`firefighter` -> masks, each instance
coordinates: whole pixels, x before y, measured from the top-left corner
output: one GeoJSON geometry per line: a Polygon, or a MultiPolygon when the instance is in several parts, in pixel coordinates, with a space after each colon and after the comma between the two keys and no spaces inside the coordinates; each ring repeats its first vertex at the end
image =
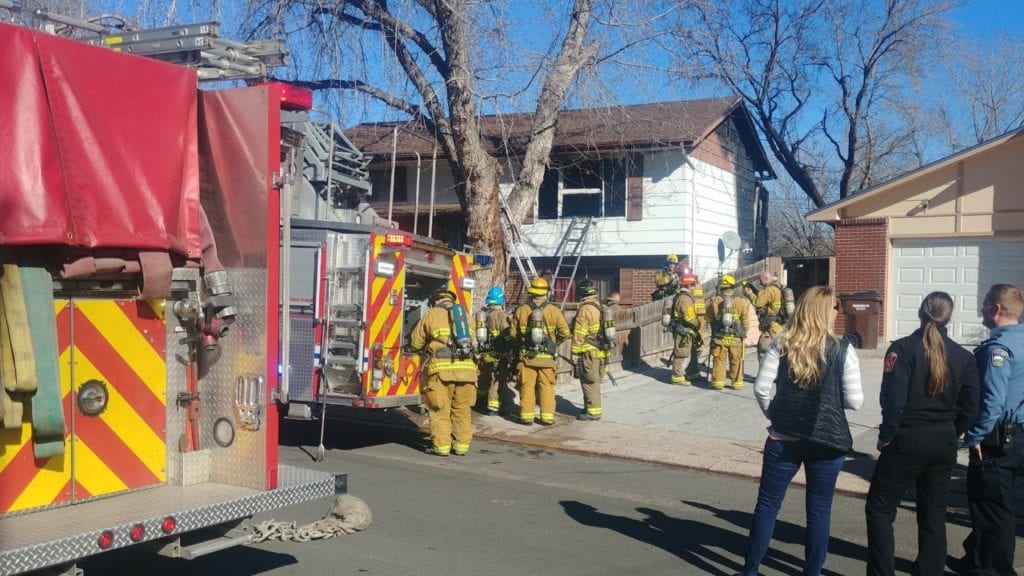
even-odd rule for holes
{"type": "Polygon", "coordinates": [[[589,279],[583,279],[577,285],[576,292],[580,305],[572,324],[572,341],[571,352],[576,375],[579,379],[582,388],[584,401],[584,409],[576,419],[593,421],[600,420],[602,415],[601,398],[601,382],[606,369],[608,352],[612,345],[604,336],[604,328],[605,320],[595,286],[589,279]]]}
{"type": "Polygon", "coordinates": [[[468,452],[472,438],[471,410],[477,395],[477,368],[473,358],[472,349],[463,339],[472,337],[474,328],[472,319],[461,309],[461,318],[456,317],[461,306],[456,307],[454,293],[444,288],[432,293],[429,300],[430,308],[413,329],[410,335],[410,347],[426,355],[426,383],[424,394],[429,415],[431,446],[426,452],[440,456],[463,455],[468,452]]]}
{"type": "Polygon", "coordinates": [[[769,271],[762,271],[758,276],[758,281],[761,287],[759,291],[755,286],[744,283],[744,293],[756,310],[759,326],[760,335],[758,340],[757,349],[759,363],[763,360],[769,345],[776,335],[782,330],[785,319],[783,315],[783,299],[784,287],[769,271]]]}
{"type": "Polygon", "coordinates": [[[732,275],[724,274],[719,282],[719,293],[714,296],[709,307],[711,330],[710,354],[712,359],[712,389],[724,389],[727,373],[733,389],[741,389],[743,385],[743,357],[747,323],[750,312],[748,302],[741,296],[736,293],[736,280],[732,275]]]}
{"type": "Polygon", "coordinates": [[[702,331],[702,318],[697,312],[697,299],[693,293],[693,287],[697,285],[697,276],[687,273],[680,277],[680,288],[672,301],[670,328],[673,334],[674,347],[672,353],[672,384],[687,386],[691,384],[690,379],[699,378],[699,348],[703,345],[702,331]]]}
{"type": "Polygon", "coordinates": [[[483,326],[478,326],[478,330],[483,329],[487,331],[487,343],[481,346],[480,362],[479,391],[481,398],[486,398],[486,414],[492,416],[510,408],[513,402],[512,392],[508,385],[509,364],[508,359],[508,349],[510,345],[510,324],[509,317],[504,308],[505,294],[502,286],[494,286],[487,292],[485,315],[483,326]]]}
{"type": "Polygon", "coordinates": [[[657,301],[674,295],[675,289],[671,282],[671,278],[668,273],[662,270],[658,270],[655,275],[655,283],[657,287],[655,291],[651,294],[652,301],[657,301]]]}
{"type": "Polygon", "coordinates": [[[535,278],[527,290],[529,295],[528,301],[517,309],[512,320],[512,333],[518,342],[519,358],[517,368],[520,396],[520,424],[533,425],[535,418],[534,410],[539,395],[540,413],[540,424],[545,425],[555,424],[555,390],[557,345],[571,336],[565,317],[557,307],[547,301],[549,285],[545,278],[535,278]]]}
{"type": "Polygon", "coordinates": [[[667,255],[666,260],[666,266],[664,271],[667,273],[670,279],[670,284],[674,286],[678,285],[680,273],[679,266],[679,260],[677,255],[673,253],[667,255]]]}

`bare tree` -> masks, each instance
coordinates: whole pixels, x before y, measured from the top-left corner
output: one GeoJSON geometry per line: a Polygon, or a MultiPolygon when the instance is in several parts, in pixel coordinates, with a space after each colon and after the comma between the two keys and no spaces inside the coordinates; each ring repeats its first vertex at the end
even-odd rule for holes
{"type": "Polygon", "coordinates": [[[503,2],[480,3],[467,0],[352,0],[330,4],[315,0],[255,0],[250,28],[255,33],[290,33],[292,38],[301,33],[314,50],[306,75],[332,73],[327,77],[307,78],[298,82],[314,89],[336,89],[363,94],[404,115],[435,138],[451,166],[462,208],[467,213],[469,242],[478,250],[488,250],[496,256],[494,282],[503,281],[506,259],[497,206],[502,166],[486,145],[479,121],[482,104],[493,110],[523,94],[536,98],[529,140],[516,143],[520,164],[509,200],[514,218],[520,222],[531,208],[547,165],[556,129],[556,115],[580,70],[631,46],[630,41],[622,42],[603,56],[598,54],[602,41],[594,31],[598,24],[608,28],[614,20],[615,3],[599,5],[596,0],[573,0],[566,12],[562,3],[534,3],[530,9],[545,19],[557,16],[559,22],[546,28],[555,34],[545,40],[535,34],[545,29],[527,21],[532,37],[514,36],[512,20],[503,2]],[[519,57],[509,57],[507,48],[519,42],[519,57]],[[524,85],[512,86],[519,79],[524,85]]]}
{"type": "MultiPolygon", "coordinates": [[[[1021,39],[1003,36],[986,43],[972,42],[956,43],[947,60],[946,74],[953,89],[952,94],[946,94],[948,99],[961,104],[954,107],[964,115],[963,121],[956,123],[968,127],[968,133],[959,135],[954,132],[950,136],[950,147],[954,150],[982,142],[1024,125],[1024,58],[1019,47],[1021,39]]],[[[943,101],[942,106],[949,106],[943,101]]]]}
{"type": "Polygon", "coordinates": [[[919,62],[942,26],[949,2],[926,0],[871,0],[859,3],[840,0],[737,0],[730,2],[707,0],[695,4],[691,20],[684,21],[676,35],[687,48],[683,72],[692,79],[719,81],[745,99],[776,160],[817,208],[826,203],[828,195],[822,184],[834,173],[840,199],[878,180],[912,144],[913,125],[899,125],[907,119],[897,113],[904,105],[905,89],[918,74],[919,62]]]}
{"type": "Polygon", "coordinates": [[[833,255],[834,237],[832,228],[826,224],[807,221],[802,215],[814,207],[804,193],[793,185],[779,180],[779,188],[773,196],[773,201],[769,204],[768,217],[768,226],[771,231],[768,237],[768,249],[770,255],[785,257],[825,257],[833,255]]]}

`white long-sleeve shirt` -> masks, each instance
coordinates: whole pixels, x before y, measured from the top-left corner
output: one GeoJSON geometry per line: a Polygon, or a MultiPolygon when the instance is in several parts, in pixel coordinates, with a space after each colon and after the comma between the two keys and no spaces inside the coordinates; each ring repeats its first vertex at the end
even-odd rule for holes
{"type": "MultiPolygon", "coordinates": [[[[754,383],[754,395],[766,418],[772,397],[772,389],[778,375],[780,360],[780,355],[777,345],[777,341],[773,341],[770,345],[760,367],[754,383]]],[[[846,354],[842,377],[842,392],[844,408],[853,410],[857,410],[862,406],[864,399],[858,358],[852,345],[846,344],[850,346],[846,354]]]]}

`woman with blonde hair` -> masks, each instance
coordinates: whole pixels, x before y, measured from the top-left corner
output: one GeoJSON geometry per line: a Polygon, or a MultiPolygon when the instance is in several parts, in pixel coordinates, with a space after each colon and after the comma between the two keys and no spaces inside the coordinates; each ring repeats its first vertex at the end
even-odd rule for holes
{"type": "Polygon", "coordinates": [[[826,560],[830,531],[831,506],[837,477],[853,441],[843,409],[858,409],[863,403],[859,362],[851,344],[834,336],[832,328],[838,306],[833,287],[815,285],[802,295],[784,329],[769,346],[754,384],[755,396],[762,410],[771,422],[765,444],[759,489],[742,576],[755,576],[767,552],[777,517],[790,482],[802,465],[805,469],[806,481],[805,503],[807,527],[803,576],[818,576],[826,560]],[[774,383],[776,390],[774,398],[770,395],[774,383]]]}

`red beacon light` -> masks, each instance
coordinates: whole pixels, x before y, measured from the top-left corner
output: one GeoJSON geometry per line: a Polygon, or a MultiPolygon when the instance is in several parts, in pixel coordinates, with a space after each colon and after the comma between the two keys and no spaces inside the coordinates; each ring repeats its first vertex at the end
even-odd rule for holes
{"type": "Polygon", "coordinates": [[[97,543],[100,549],[107,549],[111,547],[114,541],[114,533],[110,530],[104,530],[98,538],[97,543]]]}
{"type": "Polygon", "coordinates": [[[284,110],[297,111],[307,111],[313,109],[313,92],[308,89],[291,85],[283,82],[270,82],[262,85],[272,88],[275,88],[279,91],[281,108],[284,110]]]}
{"type": "Polygon", "coordinates": [[[384,240],[384,244],[388,246],[401,246],[408,247],[412,245],[412,237],[404,234],[396,233],[386,233],[384,240]]]}

